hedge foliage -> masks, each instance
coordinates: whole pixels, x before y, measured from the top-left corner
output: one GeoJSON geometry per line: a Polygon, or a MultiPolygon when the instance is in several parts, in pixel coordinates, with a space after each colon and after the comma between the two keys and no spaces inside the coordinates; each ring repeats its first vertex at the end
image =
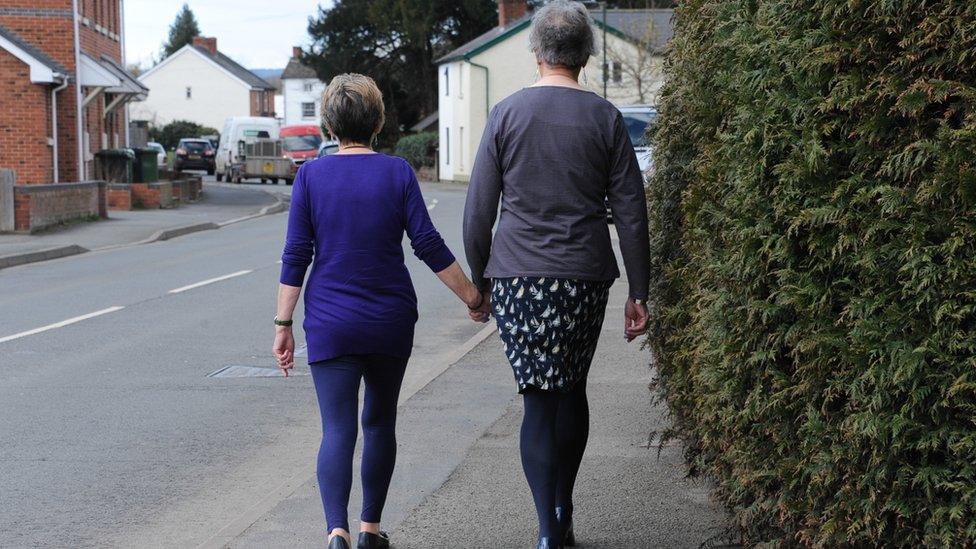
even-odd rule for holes
{"type": "Polygon", "coordinates": [[[688,457],[694,469],[714,476],[749,545],[976,547],[976,20],[976,2],[966,0],[685,0],[678,9],[656,137],[656,170],[649,188],[654,268],[651,341],[665,395],[675,413],[675,430],[690,442],[688,457]]]}
{"type": "Polygon", "coordinates": [[[218,130],[201,125],[194,122],[182,120],[176,120],[163,126],[150,128],[149,134],[151,140],[160,143],[166,150],[170,150],[176,147],[180,139],[187,138],[197,138],[204,135],[215,135],[219,134],[218,130]]]}
{"type": "Polygon", "coordinates": [[[433,167],[437,159],[437,149],[439,137],[437,132],[426,132],[405,136],[399,139],[394,150],[394,154],[405,159],[416,169],[427,167],[433,167]]]}

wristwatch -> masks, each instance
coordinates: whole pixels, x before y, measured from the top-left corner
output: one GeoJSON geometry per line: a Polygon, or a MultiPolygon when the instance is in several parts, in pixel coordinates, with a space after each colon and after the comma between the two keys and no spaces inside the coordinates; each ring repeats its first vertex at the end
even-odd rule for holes
{"type": "Polygon", "coordinates": [[[279,320],[276,316],[274,319],[274,324],[277,326],[289,327],[293,325],[293,320],[279,320]]]}
{"type": "Polygon", "coordinates": [[[638,299],[636,298],[632,300],[636,305],[641,306],[645,306],[648,300],[644,299],[638,299]]]}

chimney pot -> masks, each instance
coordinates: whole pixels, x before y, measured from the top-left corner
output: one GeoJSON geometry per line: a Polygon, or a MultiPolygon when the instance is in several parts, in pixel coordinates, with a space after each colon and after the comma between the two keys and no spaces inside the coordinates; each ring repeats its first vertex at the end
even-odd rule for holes
{"type": "Polygon", "coordinates": [[[209,37],[197,36],[193,38],[193,45],[202,47],[209,51],[213,55],[217,55],[217,39],[214,37],[209,37]]]}
{"type": "Polygon", "coordinates": [[[498,0],[499,27],[505,27],[519,19],[528,13],[528,5],[527,0],[498,0]]]}

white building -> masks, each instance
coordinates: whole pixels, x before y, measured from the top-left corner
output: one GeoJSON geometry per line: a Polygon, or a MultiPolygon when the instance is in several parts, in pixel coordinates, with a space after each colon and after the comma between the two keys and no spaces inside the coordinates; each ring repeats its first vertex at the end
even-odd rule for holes
{"type": "MultiPolygon", "coordinates": [[[[533,84],[538,77],[536,61],[529,47],[529,31],[531,19],[525,0],[499,0],[499,26],[437,60],[439,80],[439,173],[442,180],[467,181],[489,112],[494,105],[518,90],[533,84]]],[[[674,12],[669,9],[623,10],[607,10],[605,25],[602,11],[593,11],[599,51],[582,72],[581,83],[619,107],[638,104],[655,104],[662,81],[663,48],[672,35],[671,19],[674,12]],[[607,59],[607,71],[603,70],[604,51],[607,59]],[[604,71],[608,76],[604,93],[604,71]]]]}
{"type": "Polygon", "coordinates": [[[301,48],[293,47],[293,54],[281,76],[283,96],[283,125],[318,124],[321,119],[321,97],[327,85],[317,78],[315,70],[301,63],[301,48]]]}
{"type": "Polygon", "coordinates": [[[140,76],[139,80],[151,90],[146,100],[130,104],[130,116],[131,120],[143,120],[157,126],[177,120],[186,120],[220,130],[227,118],[239,116],[274,116],[274,86],[220,52],[215,38],[196,37],[192,44],[188,44],[140,76]]]}

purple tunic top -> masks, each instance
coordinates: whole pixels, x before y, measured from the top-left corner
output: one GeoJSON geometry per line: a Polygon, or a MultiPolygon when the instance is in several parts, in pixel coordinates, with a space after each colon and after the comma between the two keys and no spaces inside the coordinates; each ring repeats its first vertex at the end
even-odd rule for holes
{"type": "Polygon", "coordinates": [[[351,354],[386,354],[405,358],[410,356],[418,313],[416,296],[404,259],[402,243],[404,232],[409,236],[415,255],[437,273],[454,263],[455,258],[432,223],[413,170],[404,159],[380,154],[331,155],[304,164],[297,173],[294,184],[280,279],[282,284],[300,287],[310,263],[312,267],[305,289],[305,329],[310,363],[351,354]]]}

